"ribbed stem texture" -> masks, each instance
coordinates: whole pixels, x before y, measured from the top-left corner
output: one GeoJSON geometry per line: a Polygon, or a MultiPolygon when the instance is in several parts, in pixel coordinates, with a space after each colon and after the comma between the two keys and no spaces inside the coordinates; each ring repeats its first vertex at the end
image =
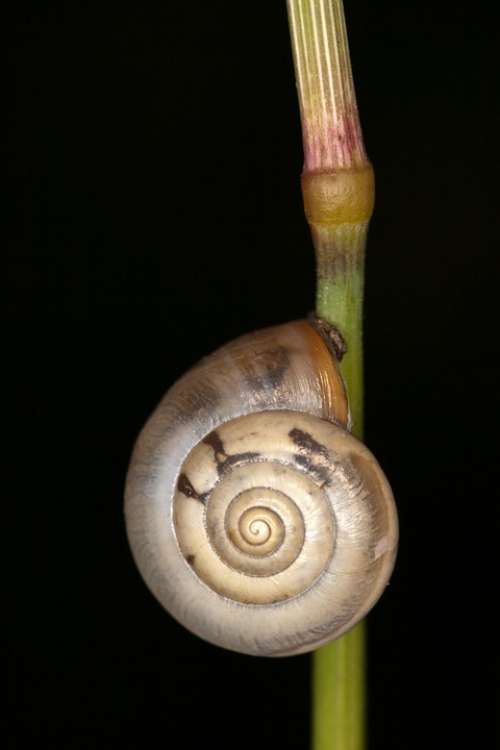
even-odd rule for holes
{"type": "MultiPolygon", "coordinates": [[[[336,326],[343,336],[348,348],[341,367],[348,391],[352,417],[352,431],[360,438],[362,433],[363,396],[362,323],[365,242],[374,200],[373,172],[364,149],[352,77],[342,0],[287,0],[291,38],[302,125],[304,152],[302,183],[305,210],[316,252],[317,274],[316,312],[319,317],[336,326]]],[[[365,655],[364,626],[362,623],[340,639],[318,650],[313,656],[313,703],[312,710],[313,750],[362,750],[365,746],[365,655]]]]}
{"type": "Polygon", "coordinates": [[[303,132],[304,152],[304,168],[306,172],[361,166],[367,162],[357,110],[342,3],[337,0],[288,0],[289,18],[303,132]]]}

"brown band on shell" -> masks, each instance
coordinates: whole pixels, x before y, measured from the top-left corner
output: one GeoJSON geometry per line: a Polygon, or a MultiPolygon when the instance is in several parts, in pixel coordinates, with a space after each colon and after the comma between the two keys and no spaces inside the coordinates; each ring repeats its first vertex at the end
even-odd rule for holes
{"type": "Polygon", "coordinates": [[[290,365],[290,359],[286,347],[280,345],[263,351],[257,354],[250,351],[247,356],[246,367],[241,371],[249,388],[256,391],[268,390],[275,391],[281,386],[286,376],[287,371],[290,365]]]}
{"type": "Polygon", "coordinates": [[[295,461],[307,471],[311,473],[320,482],[320,486],[330,485],[331,481],[332,458],[326,446],[316,441],[311,434],[297,428],[294,428],[289,431],[288,435],[299,451],[295,456],[295,461]]]}
{"type": "Polygon", "coordinates": [[[294,428],[287,433],[295,444],[306,452],[318,455],[327,459],[329,459],[329,453],[327,447],[316,441],[310,433],[294,428]]]}
{"type": "Polygon", "coordinates": [[[191,482],[185,473],[181,473],[179,477],[177,485],[177,489],[184,495],[198,500],[203,503],[205,503],[208,497],[208,493],[198,493],[193,486],[191,482]]]}
{"type": "Polygon", "coordinates": [[[258,460],[261,455],[257,452],[248,452],[231,454],[227,454],[224,448],[224,444],[216,430],[214,430],[203,438],[202,442],[210,446],[214,453],[214,459],[216,463],[217,470],[220,475],[233,466],[247,461],[258,460]]]}

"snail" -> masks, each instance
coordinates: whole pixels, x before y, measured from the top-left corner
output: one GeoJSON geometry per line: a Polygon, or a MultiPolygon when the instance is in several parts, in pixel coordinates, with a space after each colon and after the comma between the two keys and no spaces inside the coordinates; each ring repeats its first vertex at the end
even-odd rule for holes
{"type": "Polygon", "coordinates": [[[395,560],[398,535],[397,515],[390,486],[374,456],[351,432],[348,399],[338,364],[343,352],[343,339],[335,328],[315,319],[295,321],[242,336],[199,362],[168,391],[142,430],[135,446],[127,477],[125,507],[127,533],[135,561],[150,590],[173,617],[198,636],[226,649],[259,656],[286,656],[310,651],[350,630],[372,607],[388,582],[395,560]]]}

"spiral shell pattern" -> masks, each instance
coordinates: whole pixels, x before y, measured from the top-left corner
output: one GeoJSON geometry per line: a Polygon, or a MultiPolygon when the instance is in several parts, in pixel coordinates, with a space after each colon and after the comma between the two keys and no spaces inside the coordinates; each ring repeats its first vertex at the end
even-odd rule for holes
{"type": "MultiPolygon", "coordinates": [[[[312,419],[285,412],[264,412],[235,419],[225,424],[194,449],[181,469],[181,477],[174,500],[174,526],[181,551],[199,577],[214,590],[231,600],[249,604],[272,604],[288,599],[303,592],[322,574],[333,554],[335,539],[335,520],[328,492],[297,464],[297,446],[289,436],[291,422],[308,422],[312,419]],[[186,484],[192,485],[190,476],[202,492],[186,494],[186,484]]],[[[322,470],[328,471],[324,460],[322,470]]]]}
{"type": "Polygon", "coordinates": [[[127,480],[126,506],[128,534],[136,561],[148,585],[167,610],[196,635],[226,648],[254,655],[282,656],[311,650],[348,630],[371,608],[385,587],[394,562],[397,543],[397,519],[391,490],[378,464],[366,447],[332,419],[332,402],[346,421],[341,392],[325,392],[333,380],[313,364],[319,360],[310,356],[314,335],[301,322],[260,333],[242,348],[241,341],[217,352],[186,375],[167,395],[146,426],[136,448],[127,480]],[[251,369],[252,388],[246,401],[241,399],[251,369]]]}

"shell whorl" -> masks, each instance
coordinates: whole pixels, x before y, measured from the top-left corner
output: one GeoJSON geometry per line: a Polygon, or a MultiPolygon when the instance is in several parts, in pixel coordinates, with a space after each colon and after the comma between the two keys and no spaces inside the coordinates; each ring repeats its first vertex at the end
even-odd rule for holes
{"type": "MultiPolygon", "coordinates": [[[[294,430],[303,435],[298,425],[306,429],[319,419],[289,411],[267,411],[241,417],[226,423],[209,436],[209,443],[223,445],[225,453],[236,460],[228,470],[208,453],[204,442],[195,448],[184,464],[174,501],[174,526],[181,551],[198,575],[215,591],[231,600],[247,604],[275,604],[300,594],[311,585],[325,569],[333,553],[335,537],[333,513],[325,491],[296,460],[306,456],[299,452],[293,438],[294,430]],[[188,477],[196,476],[197,485],[204,492],[195,498],[186,486],[188,477]]],[[[317,468],[326,477],[327,461],[323,461],[317,468]]]]}
{"type": "Polygon", "coordinates": [[[244,336],[199,363],[168,392],[139,436],[127,478],[126,509],[128,535],[137,564],[153,593],[173,616],[199,636],[223,647],[250,654],[276,656],[310,651],[353,626],[372,606],[385,586],[394,561],[397,542],[397,521],[390,487],[371,453],[342,427],[348,423],[347,399],[341,378],[324,339],[303,320],[244,336]]]}

